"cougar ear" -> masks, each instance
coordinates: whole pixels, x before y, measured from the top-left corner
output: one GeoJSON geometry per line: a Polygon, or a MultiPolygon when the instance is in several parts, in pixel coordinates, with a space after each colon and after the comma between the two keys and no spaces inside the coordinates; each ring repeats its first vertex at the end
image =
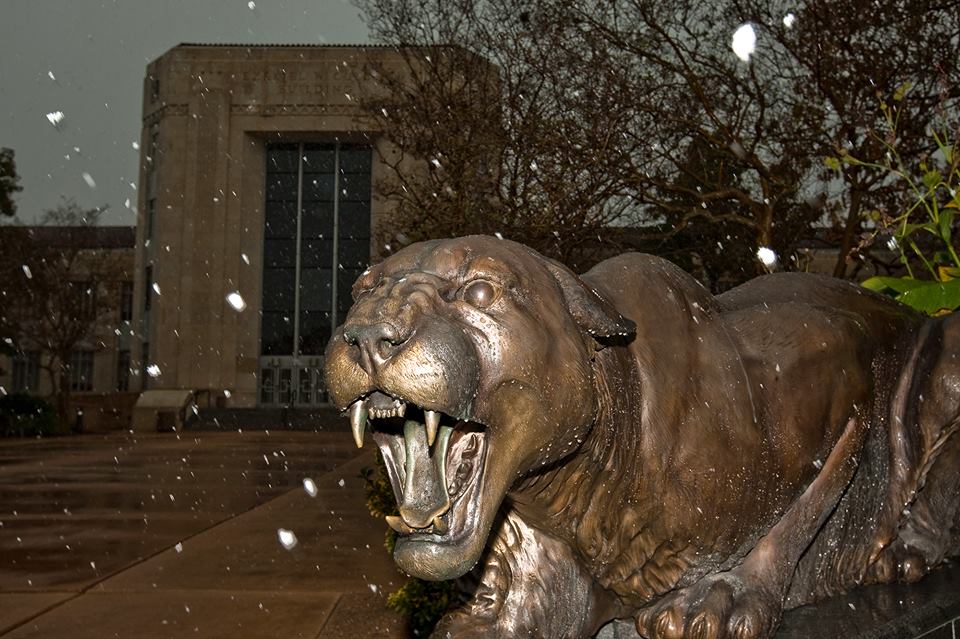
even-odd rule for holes
{"type": "Polygon", "coordinates": [[[586,284],[582,279],[558,262],[547,259],[546,265],[560,286],[569,311],[579,326],[595,339],[612,338],[630,338],[635,332],[636,326],[633,321],[622,316],[610,302],[586,284]]]}
{"type": "Polygon", "coordinates": [[[352,297],[355,302],[360,295],[367,291],[376,287],[382,278],[383,274],[383,270],[381,264],[375,264],[370,267],[363,273],[362,273],[354,283],[352,289],[352,297]]]}

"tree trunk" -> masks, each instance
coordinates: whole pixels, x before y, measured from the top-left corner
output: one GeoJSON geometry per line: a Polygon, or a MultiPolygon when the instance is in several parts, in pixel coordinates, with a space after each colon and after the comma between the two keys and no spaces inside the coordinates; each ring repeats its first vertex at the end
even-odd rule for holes
{"type": "Polygon", "coordinates": [[[855,233],[860,227],[860,219],[862,203],[862,192],[858,182],[852,180],[851,185],[851,198],[844,226],[840,249],[833,273],[835,277],[841,278],[845,277],[847,269],[846,260],[854,245],[855,233]]]}
{"type": "Polygon", "coordinates": [[[58,424],[60,432],[69,432],[72,426],[69,413],[70,399],[70,377],[69,372],[61,360],[60,369],[58,376],[58,383],[55,389],[56,399],[56,407],[58,419],[58,424]]]}

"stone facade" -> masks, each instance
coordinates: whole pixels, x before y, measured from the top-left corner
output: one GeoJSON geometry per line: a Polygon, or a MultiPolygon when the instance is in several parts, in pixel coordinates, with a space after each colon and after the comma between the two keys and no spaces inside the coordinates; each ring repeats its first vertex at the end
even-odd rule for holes
{"type": "MultiPolygon", "coordinates": [[[[229,407],[261,406],[261,371],[266,365],[279,367],[267,372],[271,385],[282,378],[289,393],[299,371],[320,369],[319,354],[265,359],[261,346],[265,252],[265,213],[272,186],[267,184],[267,164],[270,145],[316,145],[341,162],[341,149],[371,148],[367,183],[370,225],[388,213],[386,202],[378,200],[369,186],[386,175],[381,157],[392,152],[362,112],[358,103],[370,97],[369,84],[357,79],[366,63],[389,64],[397,55],[393,49],[373,47],[177,45],[148,66],[144,83],[139,212],[137,234],[134,324],[142,337],[134,352],[142,389],[191,389],[210,404],[229,407]]],[[[319,402],[317,389],[304,402],[319,402]]],[[[298,248],[296,272],[300,278],[301,266],[298,248]]],[[[301,246],[299,220],[295,245],[301,246]]]]}

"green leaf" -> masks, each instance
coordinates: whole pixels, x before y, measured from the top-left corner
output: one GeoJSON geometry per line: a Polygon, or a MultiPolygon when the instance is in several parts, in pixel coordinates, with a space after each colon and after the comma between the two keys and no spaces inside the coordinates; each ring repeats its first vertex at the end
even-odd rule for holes
{"type": "Polygon", "coordinates": [[[904,224],[896,235],[897,235],[898,240],[903,240],[907,238],[916,231],[920,230],[924,230],[934,235],[938,235],[938,227],[931,222],[920,224],[904,224]]]}
{"type": "Polygon", "coordinates": [[[839,159],[832,156],[828,156],[823,159],[825,165],[832,170],[839,171],[841,167],[841,163],[839,159]]]}
{"type": "Polygon", "coordinates": [[[926,172],[923,176],[922,180],[924,185],[929,189],[934,189],[941,181],[941,174],[937,169],[933,169],[926,172]]]}
{"type": "Polygon", "coordinates": [[[901,226],[897,233],[898,240],[902,240],[908,237],[915,231],[922,227],[918,224],[909,224],[909,223],[901,226]]]}
{"type": "Polygon", "coordinates": [[[956,279],[960,279],[960,268],[951,266],[941,265],[938,268],[938,274],[940,281],[944,282],[956,279]]]}
{"type": "Polygon", "coordinates": [[[907,93],[911,90],[912,86],[912,82],[906,81],[896,89],[893,95],[893,99],[898,102],[902,101],[905,97],[907,93]]]}
{"type": "Polygon", "coordinates": [[[960,306],[960,280],[951,280],[947,282],[923,282],[919,285],[896,296],[898,300],[917,310],[930,315],[953,311],[960,306]]]}
{"type": "Polygon", "coordinates": [[[940,236],[945,242],[949,244],[951,240],[952,228],[955,212],[951,209],[945,209],[940,212],[939,226],[940,228],[940,236]]]}
{"type": "Polygon", "coordinates": [[[889,289],[899,293],[903,293],[924,285],[926,282],[906,277],[875,276],[863,281],[861,284],[864,287],[877,292],[883,292],[889,289]]]}

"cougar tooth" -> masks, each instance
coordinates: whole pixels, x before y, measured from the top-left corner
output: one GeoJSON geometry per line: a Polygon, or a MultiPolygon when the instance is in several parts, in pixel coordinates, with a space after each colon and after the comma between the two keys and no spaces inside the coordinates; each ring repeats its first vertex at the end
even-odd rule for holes
{"type": "Polygon", "coordinates": [[[453,431],[453,427],[444,425],[439,430],[439,436],[437,445],[434,451],[434,461],[438,470],[439,480],[442,485],[445,489],[447,485],[446,472],[446,458],[449,441],[453,431]]]}
{"type": "Polygon", "coordinates": [[[351,406],[350,411],[350,418],[353,437],[358,448],[362,448],[363,444],[363,438],[368,415],[368,411],[365,404],[365,400],[356,400],[351,406]]]}
{"type": "Polygon", "coordinates": [[[425,425],[427,433],[428,445],[432,446],[436,438],[439,426],[440,417],[440,413],[432,410],[425,410],[425,425]]]}

